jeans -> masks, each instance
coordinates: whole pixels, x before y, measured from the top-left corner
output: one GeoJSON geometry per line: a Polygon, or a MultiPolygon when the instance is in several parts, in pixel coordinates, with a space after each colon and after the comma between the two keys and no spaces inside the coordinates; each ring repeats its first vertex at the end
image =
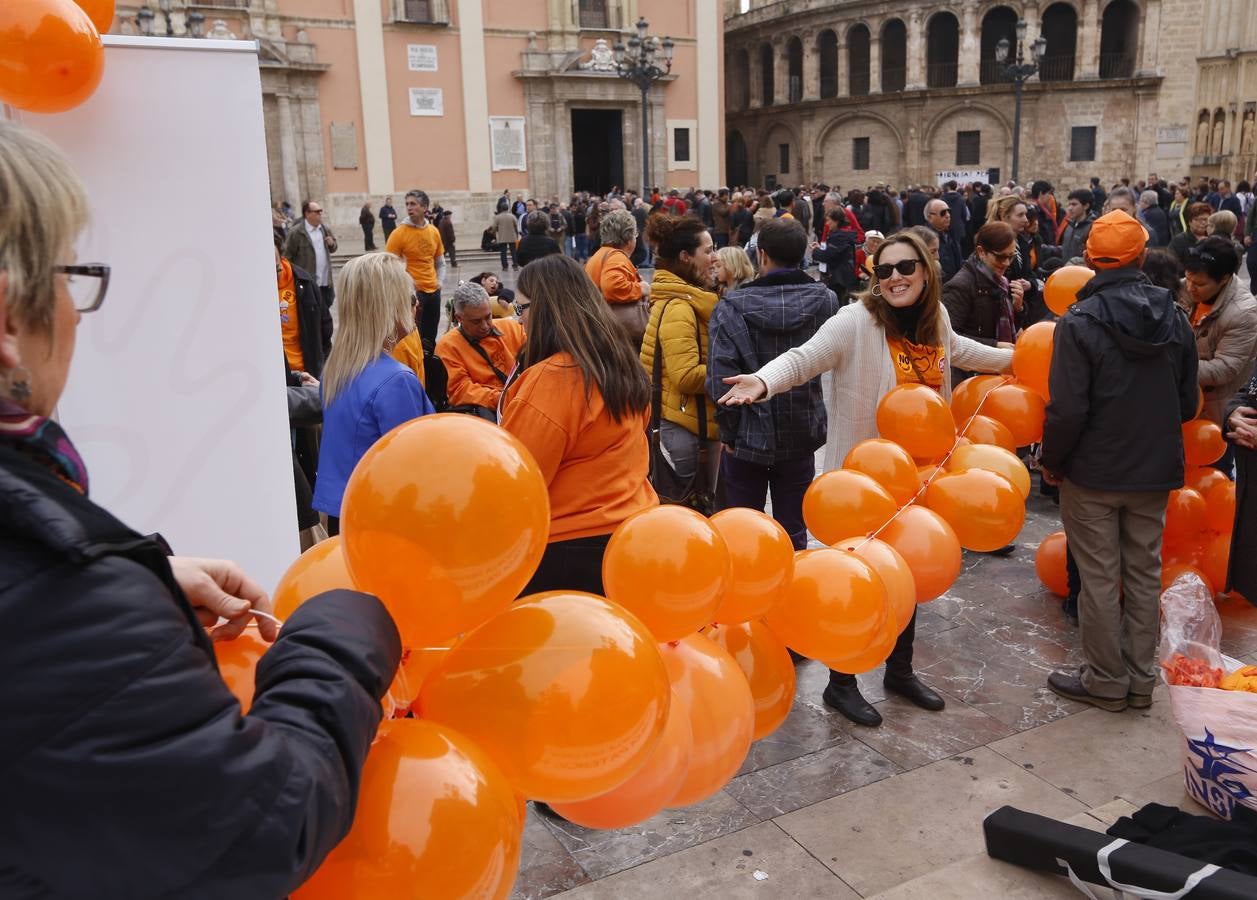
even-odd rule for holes
{"type": "Polygon", "coordinates": [[[588,260],[590,255],[589,250],[589,236],[585,233],[574,235],[575,259],[582,262],[588,260]]]}
{"type": "Polygon", "coordinates": [[[603,596],[602,567],[603,557],[611,535],[607,534],[549,543],[535,573],[522,591],[521,596],[554,590],[583,591],[603,596]]]}
{"type": "Polygon", "coordinates": [[[719,249],[729,246],[729,234],[716,232],[714,235],[714,248],[719,249]]]}
{"type": "MultiPolygon", "coordinates": [[[[1245,262],[1250,278],[1250,285],[1257,286],[1257,239],[1248,249],[1245,256],[1245,262]]],[[[1255,211],[1249,215],[1257,214],[1255,211]]]]}
{"type": "MultiPolygon", "coordinates": [[[[913,674],[912,663],[915,633],[916,612],[915,609],[908,624],[900,635],[885,664],[885,675],[895,677],[906,678],[913,674]]],[[[856,675],[830,670],[830,685],[847,686],[856,686],[856,675]]]]}
{"type": "Polygon", "coordinates": [[[511,242],[498,244],[501,260],[501,266],[504,272],[507,270],[508,251],[509,253],[511,266],[516,268],[515,249],[515,243],[511,242]]]}
{"type": "Polygon", "coordinates": [[[577,258],[575,236],[570,235],[565,238],[563,243],[564,253],[569,257],[575,259],[577,258]]]}
{"type": "Polygon", "coordinates": [[[422,341],[427,348],[435,347],[440,318],[441,292],[439,288],[433,292],[417,291],[420,301],[420,307],[416,314],[416,323],[422,341]]]}
{"type": "MultiPolygon", "coordinates": [[[[661,445],[677,477],[683,482],[688,482],[696,473],[699,446],[699,437],[683,426],[667,421],[662,421],[660,431],[661,445]]],[[[708,457],[707,486],[714,493],[720,471],[721,447],[719,441],[707,440],[708,457]]]]}
{"type": "Polygon", "coordinates": [[[802,510],[803,497],[814,476],[815,464],[812,454],[771,464],[759,464],[739,459],[731,453],[724,453],[721,458],[721,477],[724,494],[722,508],[741,507],[763,510],[767,496],[771,492],[773,517],[789,534],[795,550],[807,549],[807,532],[802,510]]]}

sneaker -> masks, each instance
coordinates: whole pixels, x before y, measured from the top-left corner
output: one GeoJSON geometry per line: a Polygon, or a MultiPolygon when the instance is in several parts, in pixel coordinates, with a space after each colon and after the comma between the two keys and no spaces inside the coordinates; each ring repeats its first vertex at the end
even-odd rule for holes
{"type": "Polygon", "coordinates": [[[1083,685],[1078,675],[1061,672],[1052,672],[1048,678],[1048,686],[1053,692],[1062,697],[1112,712],[1122,712],[1128,707],[1128,699],[1124,696],[1120,698],[1104,698],[1089,693],[1083,685]]]}

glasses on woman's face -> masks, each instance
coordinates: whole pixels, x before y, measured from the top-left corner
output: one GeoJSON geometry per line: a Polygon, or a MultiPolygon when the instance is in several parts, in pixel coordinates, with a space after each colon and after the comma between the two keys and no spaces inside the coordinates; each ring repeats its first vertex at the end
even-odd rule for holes
{"type": "Polygon", "coordinates": [[[95,311],[99,309],[105,297],[110,278],[110,265],[94,263],[93,264],[59,265],[54,267],[54,271],[67,276],[66,283],[76,311],[81,314],[95,311]]]}
{"type": "Polygon", "coordinates": [[[1001,253],[990,251],[983,251],[997,263],[1004,264],[1009,264],[1015,259],[1016,251],[1010,251],[1001,253]]]}
{"type": "Polygon", "coordinates": [[[527,303],[522,303],[517,301],[512,304],[516,316],[521,316],[525,314],[531,306],[531,302],[527,303]]]}
{"type": "Polygon", "coordinates": [[[894,271],[905,277],[909,277],[914,274],[920,260],[913,258],[909,258],[890,264],[885,263],[876,265],[872,268],[879,281],[889,279],[894,271]]]}

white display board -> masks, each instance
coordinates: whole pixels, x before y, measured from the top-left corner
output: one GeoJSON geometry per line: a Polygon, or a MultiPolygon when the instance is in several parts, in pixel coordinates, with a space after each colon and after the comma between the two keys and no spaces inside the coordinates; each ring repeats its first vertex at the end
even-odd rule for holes
{"type": "Polygon", "coordinates": [[[18,120],[48,136],[65,151],[88,187],[92,219],[78,247],[79,261],[109,263],[113,275],[103,307],[81,319],[70,377],[57,414],[87,462],[93,499],[141,533],[161,532],[179,554],[233,558],[269,591],[299,551],[269,207],[270,200],[260,78],[253,42],[105,36],[106,66],[101,88],[82,106],[58,115],[15,114],[18,120]]]}

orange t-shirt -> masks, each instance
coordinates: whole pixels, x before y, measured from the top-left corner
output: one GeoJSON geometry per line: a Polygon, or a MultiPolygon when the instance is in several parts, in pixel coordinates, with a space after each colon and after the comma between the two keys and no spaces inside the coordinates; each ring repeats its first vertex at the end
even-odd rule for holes
{"type": "Polygon", "coordinates": [[[611,304],[638,302],[642,299],[642,289],[638,272],[628,256],[617,248],[605,246],[599,249],[585,265],[586,272],[598,287],[604,298],[611,304]]]}
{"type": "Polygon", "coordinates": [[[291,264],[287,259],[281,259],[282,274],[278,278],[278,301],[284,352],[289,368],[296,372],[306,371],[300,339],[300,326],[295,288],[295,280],[291,264]]]}
{"type": "Polygon", "coordinates": [[[924,384],[941,392],[947,362],[943,347],[917,344],[906,339],[887,336],[888,349],[895,368],[897,384],[924,384]]]}
{"type": "Polygon", "coordinates": [[[648,408],[617,423],[607,411],[596,385],[592,385],[587,397],[583,374],[569,353],[558,353],[526,369],[507,391],[503,401],[501,425],[523,442],[538,462],[549,489],[551,508],[550,542],[611,533],[626,518],[641,510],[658,505],[658,497],[648,481],[649,457],[646,430],[649,413],[648,408]]]}
{"type": "MultiPolygon", "coordinates": [[[[448,401],[451,406],[476,405],[496,410],[503,387],[490,365],[472,346],[458,328],[453,328],[437,341],[435,352],[445,365],[448,376],[448,401]]],[[[479,344],[492,362],[505,376],[510,374],[526,338],[523,326],[517,321],[508,318],[494,321],[494,327],[501,333],[483,338],[479,344]]]]}
{"type": "Polygon", "coordinates": [[[396,345],[391,354],[392,358],[414,371],[421,385],[426,389],[424,359],[420,333],[416,330],[411,332],[396,345]]]}
{"type": "Polygon", "coordinates": [[[402,223],[390,234],[385,250],[399,256],[405,260],[408,271],[417,289],[426,293],[436,292],[440,286],[436,272],[436,259],[444,255],[445,250],[437,227],[430,224],[421,228],[402,223]]]}

